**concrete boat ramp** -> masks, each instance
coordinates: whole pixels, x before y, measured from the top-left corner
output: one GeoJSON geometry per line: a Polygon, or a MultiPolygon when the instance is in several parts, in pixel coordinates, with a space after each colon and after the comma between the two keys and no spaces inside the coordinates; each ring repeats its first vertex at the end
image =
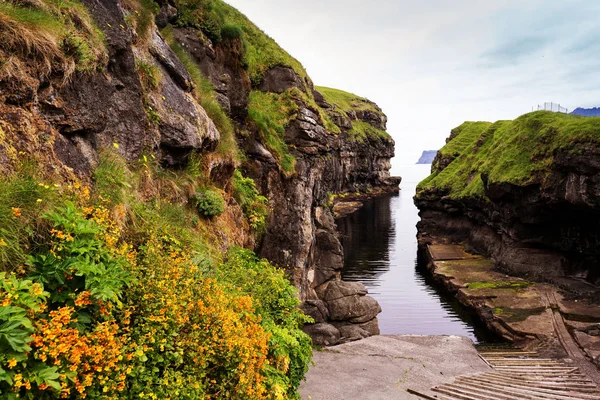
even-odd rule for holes
{"type": "Polygon", "coordinates": [[[506,345],[476,347],[468,338],[453,336],[417,336],[413,335],[377,336],[316,351],[306,380],[300,387],[301,398],[307,400],[376,400],[399,399],[473,400],[600,400],[600,373],[592,361],[598,362],[600,336],[590,336],[596,323],[600,331],[600,306],[564,299],[562,291],[553,285],[533,283],[505,275],[495,270],[492,262],[482,257],[467,254],[461,246],[445,245],[430,245],[428,251],[432,275],[459,299],[466,306],[475,310],[490,328],[508,341],[506,345]]]}

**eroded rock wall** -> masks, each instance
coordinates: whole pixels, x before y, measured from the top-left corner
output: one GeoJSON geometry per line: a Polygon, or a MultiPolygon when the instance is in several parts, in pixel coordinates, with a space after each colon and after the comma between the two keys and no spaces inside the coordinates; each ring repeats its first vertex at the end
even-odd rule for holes
{"type": "MultiPolygon", "coordinates": [[[[595,285],[600,284],[600,230],[597,223],[600,217],[600,147],[591,143],[583,144],[573,143],[573,145],[555,152],[548,168],[534,175],[527,184],[514,184],[506,182],[494,182],[485,174],[481,174],[484,196],[465,196],[458,198],[449,195],[448,190],[429,187],[420,191],[414,199],[420,211],[419,233],[422,243],[435,239],[450,242],[465,242],[473,249],[494,259],[498,267],[509,273],[527,277],[534,280],[556,282],[563,287],[580,293],[589,292],[590,286],[576,284],[577,280],[595,285]]],[[[433,173],[439,174],[454,161],[454,157],[447,157],[439,153],[433,165],[433,173]]]]}

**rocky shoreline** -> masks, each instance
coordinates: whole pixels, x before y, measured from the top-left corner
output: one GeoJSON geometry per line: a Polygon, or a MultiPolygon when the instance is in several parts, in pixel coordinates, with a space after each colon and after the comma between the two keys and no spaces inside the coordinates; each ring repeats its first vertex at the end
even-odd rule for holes
{"type": "Polygon", "coordinates": [[[562,358],[567,357],[564,343],[561,343],[553,318],[554,313],[558,312],[570,334],[589,360],[600,367],[600,310],[596,304],[585,298],[570,295],[554,285],[527,281],[521,278],[504,274],[497,269],[493,261],[483,256],[466,252],[463,245],[450,245],[428,238],[420,237],[420,256],[434,280],[440,284],[466,307],[474,311],[487,328],[504,340],[526,349],[532,349],[549,356],[562,358]]]}

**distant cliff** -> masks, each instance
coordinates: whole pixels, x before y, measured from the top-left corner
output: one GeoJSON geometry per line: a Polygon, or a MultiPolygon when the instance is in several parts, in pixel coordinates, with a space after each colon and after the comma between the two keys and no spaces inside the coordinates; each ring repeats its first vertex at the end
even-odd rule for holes
{"type": "Polygon", "coordinates": [[[576,115],[590,117],[595,117],[600,116],[600,107],[588,108],[583,108],[579,107],[577,108],[571,112],[571,114],[576,115]]]}
{"type": "Polygon", "coordinates": [[[439,150],[425,150],[417,162],[417,164],[432,164],[433,161],[438,151],[439,150]]]}

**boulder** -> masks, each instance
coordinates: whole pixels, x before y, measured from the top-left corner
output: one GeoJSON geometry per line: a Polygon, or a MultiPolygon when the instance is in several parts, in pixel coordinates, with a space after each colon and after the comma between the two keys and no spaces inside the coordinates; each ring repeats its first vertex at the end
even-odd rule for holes
{"type": "Polygon", "coordinates": [[[337,327],[340,332],[341,337],[339,341],[343,343],[363,339],[370,336],[379,335],[380,333],[377,317],[364,323],[357,324],[351,323],[333,323],[333,325],[337,327]]]}
{"type": "Polygon", "coordinates": [[[320,323],[325,321],[328,319],[329,313],[326,305],[323,301],[319,300],[305,300],[300,307],[305,314],[313,318],[315,323],[320,323]]]}
{"type": "Polygon", "coordinates": [[[305,92],[305,88],[302,80],[292,68],[283,66],[277,66],[270,69],[265,73],[262,81],[259,86],[259,90],[266,92],[282,93],[291,88],[297,88],[305,92]]]}
{"type": "Polygon", "coordinates": [[[309,335],[312,339],[313,345],[322,346],[331,346],[339,343],[341,336],[340,331],[334,326],[328,323],[319,323],[315,324],[311,324],[303,326],[303,331],[309,335]]]}

